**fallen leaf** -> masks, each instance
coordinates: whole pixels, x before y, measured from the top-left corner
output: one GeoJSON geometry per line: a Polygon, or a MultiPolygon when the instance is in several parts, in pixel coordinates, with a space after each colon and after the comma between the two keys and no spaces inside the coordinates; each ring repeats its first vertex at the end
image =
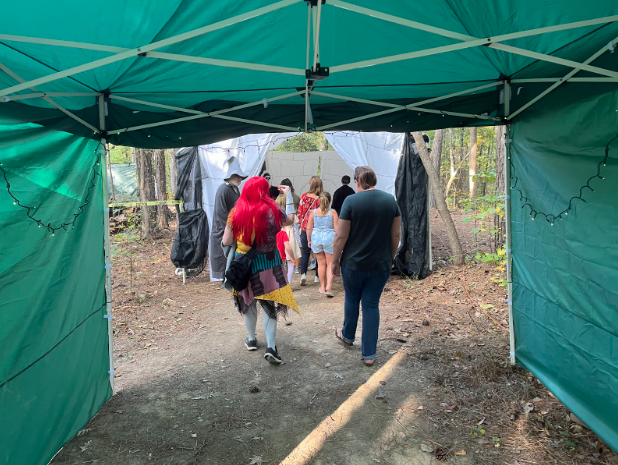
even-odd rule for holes
{"type": "Polygon", "coordinates": [[[87,442],[82,446],[80,446],[81,451],[82,453],[86,451],[89,447],[92,441],[93,440],[90,440],[87,442]]]}
{"type": "Polygon", "coordinates": [[[579,418],[572,413],[570,415],[570,421],[577,423],[581,425],[586,426],[579,418]]]}
{"type": "Polygon", "coordinates": [[[422,410],[425,408],[423,406],[419,406],[418,408],[417,406],[417,410],[422,410]]]}
{"type": "Polygon", "coordinates": [[[534,406],[530,401],[523,406],[523,409],[525,413],[529,413],[533,411],[534,410],[534,406]]]}
{"type": "Polygon", "coordinates": [[[432,447],[423,443],[421,443],[420,446],[420,448],[423,452],[430,453],[434,452],[435,449],[432,447]]]}
{"type": "Polygon", "coordinates": [[[255,456],[250,459],[251,460],[249,464],[250,465],[260,465],[264,462],[262,462],[262,457],[260,456],[255,456]]]}
{"type": "Polygon", "coordinates": [[[332,365],[330,362],[325,364],[325,368],[328,368],[332,366],[332,365]]]}
{"type": "Polygon", "coordinates": [[[193,438],[197,438],[197,434],[196,433],[192,433],[191,436],[193,438]]]}
{"type": "Polygon", "coordinates": [[[464,450],[460,450],[462,451],[455,452],[455,455],[463,456],[467,455],[466,451],[464,450]]]}

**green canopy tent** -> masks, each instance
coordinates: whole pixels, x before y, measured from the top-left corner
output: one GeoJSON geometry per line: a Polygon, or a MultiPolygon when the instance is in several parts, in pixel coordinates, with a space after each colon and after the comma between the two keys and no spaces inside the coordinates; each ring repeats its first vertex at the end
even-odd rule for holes
{"type": "Polygon", "coordinates": [[[251,133],[339,129],[400,132],[462,126],[509,124],[507,173],[508,248],[512,347],[510,354],[542,380],[552,392],[614,448],[618,450],[618,391],[616,291],[618,245],[611,230],[618,225],[617,195],[610,182],[618,172],[611,140],[617,129],[618,65],[618,3],[608,0],[550,2],[546,1],[439,0],[425,4],[409,1],[305,2],[300,0],[227,2],[166,1],[46,2],[33,0],[5,5],[0,18],[0,164],[0,224],[4,235],[0,244],[0,394],[0,461],[11,463],[44,463],[85,424],[113,392],[113,368],[111,352],[111,277],[106,208],[105,143],[158,149],[203,144],[251,133]]]}

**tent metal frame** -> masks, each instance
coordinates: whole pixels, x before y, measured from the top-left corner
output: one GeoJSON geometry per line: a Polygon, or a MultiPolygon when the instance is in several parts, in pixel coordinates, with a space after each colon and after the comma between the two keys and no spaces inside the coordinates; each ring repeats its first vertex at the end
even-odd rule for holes
{"type": "Polygon", "coordinates": [[[171,124],[203,118],[210,117],[259,125],[294,132],[299,131],[299,129],[281,125],[254,120],[250,120],[223,115],[226,113],[242,109],[266,104],[271,102],[289,98],[295,96],[305,94],[304,90],[299,91],[236,106],[226,109],[219,110],[211,112],[207,112],[161,104],[118,96],[110,94],[110,98],[118,100],[122,100],[139,104],[194,114],[193,116],[147,124],[111,131],[117,134],[171,124]]]}
{"type": "MultiPolygon", "coordinates": [[[[306,74],[309,65],[310,45],[313,37],[313,71],[317,70],[319,63],[319,41],[322,10],[322,1],[318,1],[316,9],[308,1],[307,48],[307,70],[292,68],[159,52],[155,50],[242,22],[300,2],[302,0],[281,0],[270,5],[140,47],[129,49],[113,46],[0,34],[0,40],[103,51],[114,55],[29,81],[0,90],[0,97],[5,97],[4,101],[36,98],[33,93],[28,96],[10,95],[23,90],[137,56],[224,67],[294,75],[305,75],[305,92],[296,94],[305,96],[305,130],[307,132],[310,118],[310,97],[312,93],[321,95],[310,88],[310,81],[306,74]]],[[[454,44],[353,63],[330,66],[330,73],[335,73],[481,46],[573,68],[564,78],[545,78],[521,80],[513,80],[514,83],[533,82],[555,82],[549,88],[507,118],[510,120],[551,92],[564,82],[618,82],[618,72],[589,65],[617,42],[612,42],[587,60],[581,63],[500,43],[510,40],[614,22],[618,21],[617,15],[539,28],[485,38],[480,38],[436,27],[351,4],[341,0],[329,0],[328,5],[396,24],[460,41],[454,44]],[[606,76],[602,78],[573,78],[574,74],[582,70],[606,76]]],[[[426,101],[404,106],[328,94],[331,98],[389,107],[391,109],[319,127],[318,131],[399,111],[408,110],[438,114],[496,121],[501,118],[429,109],[420,107],[432,101],[426,101]]],[[[123,129],[118,132],[125,132],[181,122],[208,116],[295,132],[298,128],[222,115],[230,111],[248,107],[240,105],[231,109],[207,113],[172,107],[177,111],[191,113],[195,116],[123,129]]],[[[46,101],[95,132],[100,132],[91,125],[52,101],[46,101]]],[[[474,91],[470,90],[431,100],[435,102],[474,91]]],[[[264,100],[263,104],[288,97],[286,95],[264,100]]],[[[48,99],[51,92],[36,96],[48,99]]],[[[67,97],[72,93],[55,93],[67,97]]],[[[252,102],[250,106],[257,105],[261,102],[252,102]]],[[[85,96],[82,92],[72,96],[85,96]]],[[[149,104],[161,108],[161,104],[149,104]]],[[[145,106],[150,103],[141,101],[145,106]]],[[[496,81],[495,86],[502,82],[496,81]]]]}
{"type": "MultiPolygon", "coordinates": [[[[113,325],[112,321],[113,315],[112,299],[111,258],[111,245],[109,227],[109,213],[107,183],[107,161],[108,153],[106,145],[107,141],[104,136],[101,140],[101,147],[100,151],[101,157],[101,174],[103,210],[104,215],[104,251],[105,273],[105,282],[106,316],[108,328],[109,373],[112,394],[115,394],[114,381],[113,336],[113,325]]],[[[104,134],[106,127],[106,104],[104,95],[100,95],[98,99],[100,132],[104,134]]]]}

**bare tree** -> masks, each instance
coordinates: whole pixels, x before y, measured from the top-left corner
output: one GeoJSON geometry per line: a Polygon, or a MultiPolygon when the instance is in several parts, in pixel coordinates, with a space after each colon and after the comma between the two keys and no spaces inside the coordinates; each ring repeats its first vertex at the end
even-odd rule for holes
{"type": "MultiPolygon", "coordinates": [[[[434,141],[432,145],[431,156],[434,169],[440,179],[440,169],[441,163],[444,133],[444,129],[439,129],[435,131],[434,141]]],[[[436,208],[435,201],[430,191],[430,204],[431,208],[436,208]]]]}
{"type": "Polygon", "coordinates": [[[439,177],[433,168],[433,164],[421,132],[417,131],[412,133],[423,164],[428,174],[430,184],[436,204],[438,210],[445,226],[454,259],[454,263],[459,265],[463,264],[463,251],[459,237],[446,203],[444,193],[439,177]]]}
{"type": "Polygon", "coordinates": [[[175,195],[177,190],[177,172],[176,155],[180,149],[172,149],[170,153],[169,168],[170,166],[170,178],[172,194],[175,195]]]}
{"type": "MultiPolygon", "coordinates": [[[[167,189],[166,170],[165,151],[161,149],[154,150],[155,178],[157,190],[157,194],[156,196],[158,201],[163,201],[167,200],[167,189]]],[[[157,221],[159,228],[169,228],[168,219],[168,214],[169,210],[167,205],[157,205],[157,221]]]]}
{"type": "Polygon", "coordinates": [[[477,136],[477,127],[470,127],[470,146],[469,169],[469,193],[470,199],[474,199],[476,197],[478,190],[478,183],[476,178],[477,170],[477,155],[478,151],[477,136]]]}
{"type": "MultiPolygon", "coordinates": [[[[140,193],[140,202],[146,202],[154,200],[155,195],[153,169],[152,156],[152,150],[142,149],[138,149],[136,158],[138,179],[138,185],[140,193]]],[[[143,204],[141,208],[142,214],[142,239],[149,237],[153,230],[154,213],[153,208],[143,204]]]]}
{"type": "MultiPolygon", "coordinates": [[[[457,175],[460,169],[463,164],[467,159],[470,154],[470,151],[468,151],[465,156],[463,156],[459,163],[455,168],[454,165],[451,165],[451,174],[446,186],[445,197],[446,199],[448,196],[451,188],[454,182],[457,178],[457,175]]],[[[455,200],[453,203],[455,204],[455,200]]]]}

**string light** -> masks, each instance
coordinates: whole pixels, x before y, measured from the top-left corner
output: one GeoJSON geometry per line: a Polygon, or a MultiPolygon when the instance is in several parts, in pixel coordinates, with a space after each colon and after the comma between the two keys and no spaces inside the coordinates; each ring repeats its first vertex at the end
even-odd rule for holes
{"type": "Polygon", "coordinates": [[[73,214],[74,217],[72,221],[63,223],[57,226],[55,226],[50,223],[45,224],[40,220],[34,217],[33,214],[36,207],[24,205],[13,193],[11,190],[11,185],[8,179],[7,174],[1,163],[0,166],[0,170],[2,172],[6,185],[7,192],[13,199],[13,205],[17,205],[26,211],[27,217],[38,224],[38,228],[42,227],[46,229],[54,236],[56,231],[63,229],[68,233],[67,225],[75,227],[75,223],[78,217],[83,213],[84,209],[89,203],[91,193],[96,184],[96,177],[101,175],[97,172],[97,168],[100,164],[100,159],[99,148],[102,145],[100,141],[99,144],[95,150],[96,158],[92,168],[92,175],[83,204],[78,207],[78,213],[73,214]]]}
{"type": "MultiPolygon", "coordinates": [[[[586,203],[586,201],[583,197],[586,188],[593,192],[594,190],[590,184],[592,180],[596,179],[605,180],[605,177],[601,176],[601,166],[605,167],[608,161],[610,144],[618,138],[618,132],[605,146],[604,156],[603,160],[597,163],[597,173],[589,178],[586,183],[579,190],[579,195],[571,197],[566,208],[557,214],[550,214],[536,210],[523,193],[522,189],[518,187],[519,178],[515,176],[512,176],[511,181],[512,182],[511,189],[517,190],[520,195],[520,199],[523,203],[521,208],[529,207],[531,220],[535,220],[538,215],[542,215],[549,224],[553,226],[556,219],[563,220],[563,216],[567,216],[573,207],[573,203],[576,199],[586,203]]],[[[515,168],[511,160],[510,163],[511,171],[514,172],[515,168]]]]}

